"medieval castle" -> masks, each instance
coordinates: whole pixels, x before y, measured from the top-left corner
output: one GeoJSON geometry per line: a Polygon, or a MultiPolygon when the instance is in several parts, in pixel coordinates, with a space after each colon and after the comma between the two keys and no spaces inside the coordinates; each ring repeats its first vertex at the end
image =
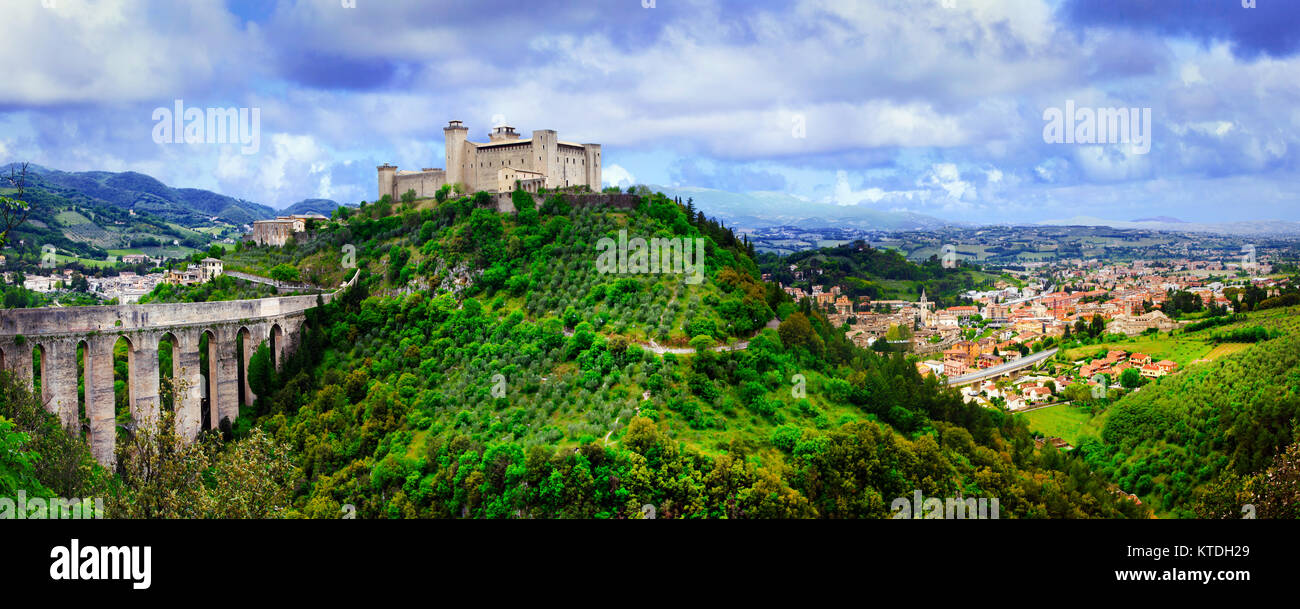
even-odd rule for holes
{"type": "Polygon", "coordinates": [[[446,149],[445,169],[426,168],[419,171],[401,171],[389,163],[378,167],[378,198],[388,195],[393,201],[398,201],[403,193],[414,191],[417,198],[431,198],[442,185],[461,184],[461,192],[470,193],[481,191],[504,193],[514,190],[516,180],[524,190],[535,193],[541,188],[554,189],[585,185],[598,192],[601,184],[601,148],[599,144],[580,144],[559,141],[555,130],[535,130],[530,138],[523,140],[511,126],[495,126],[488,143],[471,142],[467,139],[468,129],[458,120],[452,120],[444,130],[446,149]]]}

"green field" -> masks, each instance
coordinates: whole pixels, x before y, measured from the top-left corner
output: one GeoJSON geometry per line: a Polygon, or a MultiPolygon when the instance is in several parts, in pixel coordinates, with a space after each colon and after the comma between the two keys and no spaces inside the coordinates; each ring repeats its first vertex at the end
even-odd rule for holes
{"type": "Polygon", "coordinates": [[[1106,351],[1111,349],[1142,353],[1152,356],[1156,360],[1171,360],[1183,367],[1198,359],[1202,359],[1212,350],[1212,346],[1204,339],[1181,336],[1173,337],[1167,335],[1161,335],[1157,337],[1139,337],[1134,340],[1104,343],[1073,348],[1066,351],[1064,356],[1071,362],[1091,356],[1099,352],[1104,355],[1106,351]]]}
{"type": "Polygon", "coordinates": [[[1077,447],[1082,436],[1100,437],[1106,416],[1105,411],[1095,416],[1081,408],[1066,404],[1062,404],[1033,410],[1023,414],[1031,431],[1036,431],[1048,436],[1060,437],[1077,447]]]}
{"type": "Polygon", "coordinates": [[[91,223],[91,221],[85,216],[75,211],[70,210],[66,210],[56,214],[56,219],[61,223],[68,226],[91,223]]]}
{"type": "Polygon", "coordinates": [[[84,258],[56,254],[56,264],[62,265],[74,261],[88,267],[111,267],[114,265],[104,260],[95,260],[84,258]]]}

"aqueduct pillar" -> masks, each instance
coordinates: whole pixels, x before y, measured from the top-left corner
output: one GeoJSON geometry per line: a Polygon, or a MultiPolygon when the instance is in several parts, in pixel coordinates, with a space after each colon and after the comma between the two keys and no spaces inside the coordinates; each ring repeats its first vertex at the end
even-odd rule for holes
{"type": "MultiPolygon", "coordinates": [[[[84,395],[89,444],[96,460],[110,468],[114,463],[117,436],[114,350],[118,340],[126,339],[130,413],[137,428],[155,425],[161,408],[159,358],[159,342],[169,335],[174,340],[172,377],[176,384],[174,398],[177,433],[188,440],[197,436],[203,426],[203,396],[209,396],[211,426],[216,429],[222,420],[238,418],[240,359],[246,372],[252,352],[278,329],[275,346],[277,366],[301,344],[300,333],[306,310],[317,305],[318,296],[297,296],[242,301],[0,310],[0,361],[28,391],[34,387],[34,354],[38,348],[41,355],[42,402],[47,409],[57,414],[66,427],[78,434],[82,431],[78,381],[84,369],[84,395]],[[208,336],[208,378],[202,375],[199,345],[205,332],[208,336]],[[235,340],[246,330],[243,352],[239,354],[235,340]],[[84,342],[83,369],[78,369],[77,350],[84,342]]],[[[246,376],[242,389],[250,402],[253,398],[246,376]]],[[[330,301],[334,294],[325,294],[321,300],[330,301]]]]}

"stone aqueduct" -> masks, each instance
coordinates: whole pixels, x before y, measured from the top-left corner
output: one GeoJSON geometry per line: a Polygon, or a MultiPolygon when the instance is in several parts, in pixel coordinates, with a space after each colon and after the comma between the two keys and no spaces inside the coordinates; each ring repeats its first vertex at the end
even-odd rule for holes
{"type": "MultiPolygon", "coordinates": [[[[298,345],[307,310],[317,305],[316,294],[240,301],[0,310],[0,367],[12,371],[30,389],[34,388],[34,359],[39,358],[41,375],[41,398],[47,410],[58,414],[66,426],[76,429],[84,397],[84,417],[89,420],[89,442],[96,460],[110,468],[115,460],[116,435],[113,350],[120,338],[127,340],[130,406],[133,421],[140,425],[157,420],[161,408],[158,350],[162,341],[173,341],[173,375],[178,388],[174,401],[177,431],[184,438],[195,438],[201,430],[205,413],[212,428],[223,419],[237,419],[241,392],[246,404],[255,399],[246,379],[240,384],[240,369],[246,371],[254,348],[269,339],[277,367],[298,345]],[[208,377],[205,385],[200,366],[200,347],[202,335],[208,334],[208,377]],[[78,347],[83,349],[83,370],[78,370],[78,347]],[[243,353],[236,353],[237,338],[243,336],[243,353]],[[209,396],[208,413],[202,412],[203,396],[209,396]],[[84,380],[84,396],[78,395],[79,377],[84,380]]],[[[319,296],[327,303],[335,294],[326,293],[319,296]]]]}

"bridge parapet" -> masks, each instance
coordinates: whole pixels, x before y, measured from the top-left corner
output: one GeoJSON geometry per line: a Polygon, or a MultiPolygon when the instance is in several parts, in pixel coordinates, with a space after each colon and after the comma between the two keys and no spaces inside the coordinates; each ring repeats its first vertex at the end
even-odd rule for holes
{"type": "MultiPolygon", "coordinates": [[[[67,307],[6,310],[0,313],[0,337],[57,335],[99,333],[122,333],[166,327],[201,325],[228,324],[302,313],[316,305],[318,294],[260,299],[216,302],[119,305],[82,307],[67,307]]],[[[333,292],[319,295],[326,303],[334,297],[333,292]]]]}

